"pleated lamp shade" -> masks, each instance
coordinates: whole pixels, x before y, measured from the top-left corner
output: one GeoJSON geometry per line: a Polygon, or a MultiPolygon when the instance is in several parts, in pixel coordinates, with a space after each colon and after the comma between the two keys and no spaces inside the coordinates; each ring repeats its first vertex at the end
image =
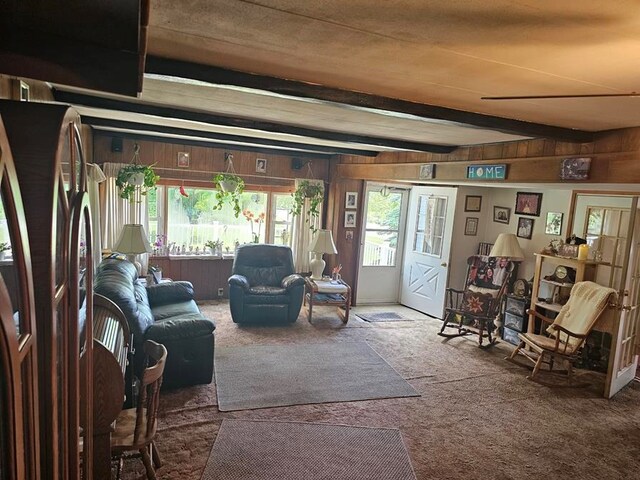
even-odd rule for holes
{"type": "Polygon", "coordinates": [[[496,240],[490,252],[489,256],[496,257],[508,258],[511,260],[524,260],[525,255],[518,242],[516,235],[512,233],[501,233],[496,240]]]}

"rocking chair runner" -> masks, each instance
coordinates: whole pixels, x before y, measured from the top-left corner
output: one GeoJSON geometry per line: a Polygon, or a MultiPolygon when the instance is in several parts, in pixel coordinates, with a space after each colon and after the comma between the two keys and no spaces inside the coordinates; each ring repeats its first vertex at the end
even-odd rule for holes
{"type": "Polygon", "coordinates": [[[549,325],[546,330],[549,336],[531,333],[519,333],[520,343],[510,356],[504,359],[517,363],[514,359],[520,354],[534,364],[533,372],[527,379],[549,386],[557,385],[540,379],[540,371],[543,364],[549,364],[548,374],[562,374],[567,381],[567,386],[585,386],[585,383],[573,384],[573,363],[578,357],[584,342],[605,309],[611,305],[610,300],[616,295],[616,291],[610,288],[601,286],[592,282],[577,282],[572,288],[569,300],[562,308],[557,317],[553,320],[548,318],[533,310],[528,310],[529,314],[539,318],[545,324],[549,325]],[[569,364],[566,370],[554,370],[553,366],[560,362],[569,364]]]}
{"type": "Polygon", "coordinates": [[[478,272],[474,271],[477,256],[472,256],[466,261],[470,266],[470,273],[473,272],[473,278],[467,286],[464,291],[451,288],[446,289],[446,297],[447,305],[442,327],[438,335],[447,338],[451,338],[473,334],[477,334],[479,347],[483,347],[483,339],[488,338],[488,346],[493,345],[497,339],[492,335],[495,328],[494,320],[499,316],[503,296],[506,292],[514,265],[511,261],[500,265],[500,270],[504,271],[501,277],[501,283],[497,285],[490,283],[485,279],[478,276],[478,272]],[[452,328],[458,330],[454,333],[447,333],[446,328],[452,328]],[[494,289],[479,285],[492,285],[494,289]],[[484,280],[482,283],[475,280],[484,280]]]}

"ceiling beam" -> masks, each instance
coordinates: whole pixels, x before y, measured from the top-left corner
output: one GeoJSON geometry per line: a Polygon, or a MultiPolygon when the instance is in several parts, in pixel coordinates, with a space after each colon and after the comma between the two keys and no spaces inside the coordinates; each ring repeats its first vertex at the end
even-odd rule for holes
{"type": "Polygon", "coordinates": [[[54,88],[53,93],[55,99],[60,102],[89,107],[129,112],[204,123],[216,126],[226,126],[277,133],[309,137],[323,140],[359,144],[404,150],[446,154],[455,150],[458,146],[444,145],[439,145],[386,138],[352,134],[307,128],[290,125],[239,118],[147,104],[65,91],[54,88]]]}
{"type": "Polygon", "coordinates": [[[102,130],[99,128],[94,128],[94,134],[99,136],[116,137],[124,137],[136,140],[143,140],[162,143],[175,144],[194,146],[209,148],[216,148],[237,151],[255,152],[261,154],[266,154],[286,156],[294,158],[327,159],[333,158],[333,155],[319,153],[279,149],[265,148],[255,146],[239,145],[233,145],[211,141],[180,138],[180,139],[158,135],[108,130],[102,130]]]}
{"type": "Polygon", "coordinates": [[[167,135],[197,137],[236,143],[246,143],[287,148],[296,151],[317,152],[334,155],[344,154],[345,155],[356,155],[368,157],[375,157],[380,152],[376,151],[353,149],[333,146],[309,144],[256,137],[252,137],[176,127],[104,118],[82,115],[82,122],[88,125],[127,130],[143,131],[161,133],[167,135]]]}
{"type": "Polygon", "coordinates": [[[268,91],[289,96],[319,99],[329,102],[400,113],[419,117],[446,121],[488,129],[510,134],[549,138],[572,142],[585,143],[593,140],[593,133],[581,130],[571,129],[470,112],[358,92],[327,87],[320,85],[254,74],[205,65],[168,59],[155,56],[147,56],[145,71],[151,73],[193,79],[221,85],[232,85],[268,91]]]}

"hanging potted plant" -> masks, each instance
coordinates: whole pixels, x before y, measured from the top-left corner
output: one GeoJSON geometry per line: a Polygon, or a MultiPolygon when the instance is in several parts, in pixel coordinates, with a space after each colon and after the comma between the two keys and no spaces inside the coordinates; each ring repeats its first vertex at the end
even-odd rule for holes
{"type": "Polygon", "coordinates": [[[324,199],[324,186],[322,182],[302,180],[299,184],[297,189],[292,194],[294,201],[291,211],[292,215],[299,215],[302,213],[306,200],[309,199],[309,205],[307,222],[311,224],[315,224],[315,220],[319,217],[320,213],[319,208],[324,199]]]}
{"type": "Polygon", "coordinates": [[[240,202],[242,193],[244,192],[245,184],[242,178],[237,175],[233,167],[233,154],[225,152],[225,162],[227,162],[227,168],[226,172],[215,175],[213,181],[217,190],[215,198],[217,202],[213,209],[221,209],[224,203],[230,203],[233,207],[235,218],[239,216],[241,211],[240,202]]]}
{"type": "Polygon", "coordinates": [[[134,154],[131,163],[121,168],[118,173],[116,180],[116,185],[120,191],[119,196],[132,202],[137,198],[135,194],[138,190],[141,195],[146,195],[150,189],[156,189],[156,184],[160,177],[156,175],[153,169],[153,165],[143,165],[139,164],[139,154],[140,148],[137,142],[134,146],[134,154]]]}

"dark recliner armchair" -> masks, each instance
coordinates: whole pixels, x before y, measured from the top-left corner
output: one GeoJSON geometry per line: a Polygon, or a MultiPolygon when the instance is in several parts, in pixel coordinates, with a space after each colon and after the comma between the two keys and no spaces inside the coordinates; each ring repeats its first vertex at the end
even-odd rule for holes
{"type": "Polygon", "coordinates": [[[232,275],[229,279],[229,289],[230,307],[233,323],[252,323],[295,322],[299,314],[303,300],[305,283],[303,277],[294,273],[292,250],[287,246],[259,244],[247,244],[238,247],[233,264],[232,275]]]}

